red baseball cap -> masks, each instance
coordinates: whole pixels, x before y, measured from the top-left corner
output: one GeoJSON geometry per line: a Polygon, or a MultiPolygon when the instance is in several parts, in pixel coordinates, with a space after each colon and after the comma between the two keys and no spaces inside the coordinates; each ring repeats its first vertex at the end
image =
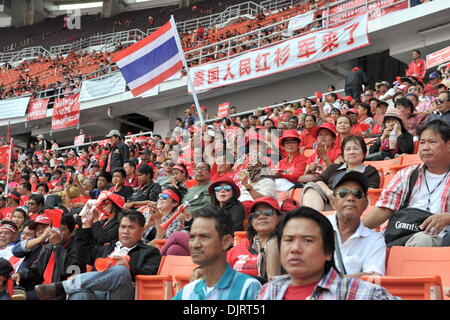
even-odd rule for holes
{"type": "Polygon", "coordinates": [[[208,189],[208,192],[210,195],[214,193],[214,187],[222,183],[230,185],[232,187],[237,198],[240,196],[240,190],[239,188],[231,178],[227,177],[223,177],[221,178],[220,178],[211,184],[208,189]]]}
{"type": "Polygon", "coordinates": [[[268,205],[279,212],[280,212],[280,208],[278,203],[274,198],[270,197],[260,197],[251,204],[250,208],[250,212],[252,212],[255,207],[259,204],[261,204],[263,203],[268,205]]]}
{"type": "Polygon", "coordinates": [[[345,101],[351,101],[354,99],[350,96],[346,96],[342,99],[345,101]]]}
{"type": "Polygon", "coordinates": [[[35,230],[38,224],[50,225],[51,221],[52,220],[48,217],[43,215],[41,215],[37,217],[34,223],[30,224],[29,227],[30,230],[35,230]]]}
{"type": "Polygon", "coordinates": [[[95,204],[96,207],[99,207],[102,202],[108,199],[109,200],[110,200],[118,206],[119,208],[123,208],[125,201],[123,197],[118,194],[112,192],[106,191],[108,192],[102,192],[99,196],[95,204]]]}
{"type": "Polygon", "coordinates": [[[311,134],[313,137],[317,139],[318,132],[322,129],[326,129],[330,131],[335,137],[337,136],[337,132],[335,127],[332,123],[328,122],[326,122],[321,125],[312,129],[311,134]]]}

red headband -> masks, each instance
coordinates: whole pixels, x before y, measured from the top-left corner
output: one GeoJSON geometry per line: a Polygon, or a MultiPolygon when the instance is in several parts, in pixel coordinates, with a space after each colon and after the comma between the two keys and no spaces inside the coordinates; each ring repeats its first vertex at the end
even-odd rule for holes
{"type": "Polygon", "coordinates": [[[17,231],[12,225],[8,224],[4,224],[0,226],[0,230],[8,230],[14,233],[18,232],[17,231]]]}
{"type": "Polygon", "coordinates": [[[175,165],[172,170],[175,169],[177,169],[185,173],[187,173],[185,169],[185,168],[180,165],[175,165]]]}
{"type": "Polygon", "coordinates": [[[180,203],[180,199],[178,195],[173,191],[169,189],[166,189],[162,191],[162,194],[165,194],[172,198],[172,199],[178,203],[180,203]]]}
{"type": "Polygon", "coordinates": [[[17,196],[11,193],[12,194],[10,194],[7,196],[13,199],[18,200],[20,201],[20,197],[17,196]]]}

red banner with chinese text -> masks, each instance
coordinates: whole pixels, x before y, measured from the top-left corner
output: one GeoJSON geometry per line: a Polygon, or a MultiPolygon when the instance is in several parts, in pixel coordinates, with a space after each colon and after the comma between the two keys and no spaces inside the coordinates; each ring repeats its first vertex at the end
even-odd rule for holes
{"type": "Polygon", "coordinates": [[[85,141],[85,135],[83,134],[81,135],[75,136],[74,141],[74,145],[77,146],[75,145],[80,145],[84,143],[85,141]]]}
{"type": "Polygon", "coordinates": [[[345,2],[330,6],[329,9],[329,16],[328,18],[329,24],[337,23],[369,12],[368,16],[368,20],[374,20],[379,18],[391,12],[399,10],[408,8],[408,0],[378,0],[367,4],[366,8],[366,0],[350,0],[345,2]]]}
{"type": "Polygon", "coordinates": [[[427,68],[431,68],[437,66],[446,62],[450,61],[450,46],[448,46],[448,47],[432,53],[426,56],[426,64],[427,68]]]}
{"type": "Polygon", "coordinates": [[[59,98],[55,99],[54,107],[53,111],[52,122],[51,130],[61,129],[79,125],[80,109],[80,103],[79,99],[80,95],[78,92],[77,94],[64,98],[59,98]]]}
{"type": "Polygon", "coordinates": [[[46,117],[47,109],[50,98],[46,98],[48,99],[42,99],[38,100],[30,101],[28,108],[28,111],[26,116],[28,121],[45,118],[46,117]]]}
{"type": "Polygon", "coordinates": [[[205,91],[213,88],[220,87],[262,77],[296,68],[351,51],[369,45],[369,41],[367,33],[367,15],[363,15],[336,27],[318,31],[286,40],[269,47],[252,51],[231,59],[197,66],[190,69],[194,87],[197,92],[205,91]]]}
{"type": "Polygon", "coordinates": [[[218,106],[218,112],[217,117],[220,118],[227,117],[228,115],[229,106],[229,102],[225,102],[227,103],[223,103],[219,105],[218,106]]]}

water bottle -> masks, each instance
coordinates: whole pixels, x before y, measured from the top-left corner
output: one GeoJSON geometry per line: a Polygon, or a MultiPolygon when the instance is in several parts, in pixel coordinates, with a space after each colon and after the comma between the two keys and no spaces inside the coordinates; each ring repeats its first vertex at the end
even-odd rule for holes
{"type": "Polygon", "coordinates": [[[395,124],[393,129],[389,134],[389,149],[391,149],[392,150],[397,148],[397,124],[395,124]]]}

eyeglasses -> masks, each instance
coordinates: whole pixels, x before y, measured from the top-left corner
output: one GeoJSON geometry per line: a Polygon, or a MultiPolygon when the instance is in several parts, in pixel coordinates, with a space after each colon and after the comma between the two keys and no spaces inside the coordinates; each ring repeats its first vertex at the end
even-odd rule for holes
{"type": "Polygon", "coordinates": [[[357,199],[361,199],[363,196],[363,192],[359,189],[352,189],[352,190],[345,188],[341,188],[337,193],[340,198],[344,198],[351,192],[357,199]]]}
{"type": "Polygon", "coordinates": [[[408,90],[408,92],[417,91],[419,90],[416,88],[411,88],[411,86],[408,90]]]}
{"type": "Polygon", "coordinates": [[[267,210],[260,211],[256,211],[250,214],[250,219],[255,219],[262,215],[267,216],[265,217],[270,217],[274,215],[275,215],[275,211],[271,209],[265,209],[267,210]]]}
{"type": "Polygon", "coordinates": [[[195,171],[207,171],[208,169],[208,167],[199,167],[195,168],[195,171]]]}
{"type": "Polygon", "coordinates": [[[34,202],[28,202],[29,205],[35,205],[38,203],[34,202]]]}
{"type": "Polygon", "coordinates": [[[214,190],[217,192],[221,192],[219,191],[224,190],[228,192],[232,190],[232,187],[229,185],[222,185],[214,187],[214,190]]]}
{"type": "Polygon", "coordinates": [[[437,99],[435,100],[438,105],[439,103],[439,105],[444,103],[450,100],[445,100],[437,99]]]}
{"type": "Polygon", "coordinates": [[[298,140],[296,139],[285,139],[283,142],[283,144],[298,143],[298,140]]]}
{"type": "Polygon", "coordinates": [[[170,199],[169,195],[162,193],[161,192],[158,196],[159,199],[167,200],[169,197],[170,199]]]}

